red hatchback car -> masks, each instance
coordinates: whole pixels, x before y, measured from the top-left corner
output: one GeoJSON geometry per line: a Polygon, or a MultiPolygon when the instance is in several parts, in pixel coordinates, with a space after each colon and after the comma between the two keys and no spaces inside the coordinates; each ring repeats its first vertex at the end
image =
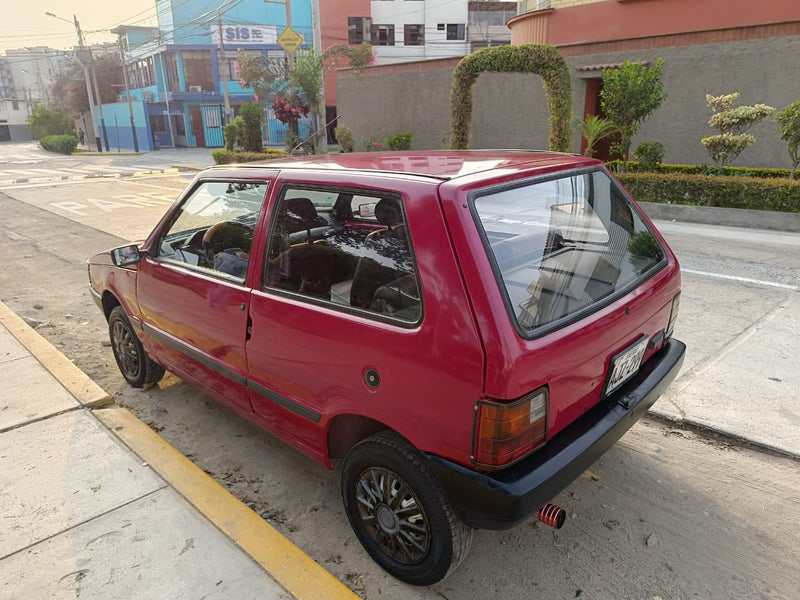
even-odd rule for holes
{"type": "Polygon", "coordinates": [[[92,257],[89,262],[90,291],[108,320],[113,353],[123,376],[135,387],[155,382],[169,369],[322,464],[343,458],[342,493],[346,513],[363,547],[389,574],[421,586],[440,580],[467,555],[473,528],[507,529],[538,513],[541,520],[560,527],[564,511],[548,503],[597,459],[641,417],[677,375],[686,347],[671,337],[680,300],[680,267],[661,235],[598,161],[570,155],[519,151],[428,152],[345,154],[212,168],[200,173],[144,242],[92,257]]]}

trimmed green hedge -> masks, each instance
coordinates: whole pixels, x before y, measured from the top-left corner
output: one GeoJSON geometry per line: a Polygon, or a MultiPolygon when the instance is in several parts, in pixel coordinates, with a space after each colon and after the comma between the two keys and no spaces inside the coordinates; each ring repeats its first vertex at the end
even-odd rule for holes
{"type": "MultiPolygon", "coordinates": [[[[772,178],[778,179],[783,178],[788,179],[791,170],[785,169],[778,169],[734,167],[659,164],[650,169],[646,169],[638,162],[630,160],[627,164],[627,172],[642,172],[675,173],[706,175],[725,175],[741,177],[772,178]]],[[[621,169],[622,161],[616,160],[607,162],[606,166],[615,173],[621,169]]]]}
{"type": "Polygon", "coordinates": [[[218,149],[211,152],[212,157],[216,164],[233,164],[256,161],[288,157],[289,155],[282,151],[271,149],[264,149],[263,152],[248,152],[240,150],[232,150],[218,149]]]}
{"type": "Polygon", "coordinates": [[[618,174],[617,178],[632,196],[635,200],[642,202],[749,209],[800,213],[800,181],[769,179],[761,179],[749,177],[692,175],[688,174],[634,173],[629,172],[624,174],[618,174]]]}
{"type": "Polygon", "coordinates": [[[69,134],[65,135],[55,135],[42,137],[39,144],[45,149],[49,151],[56,152],[68,155],[75,151],[78,145],[78,138],[73,134],[69,134]]]}

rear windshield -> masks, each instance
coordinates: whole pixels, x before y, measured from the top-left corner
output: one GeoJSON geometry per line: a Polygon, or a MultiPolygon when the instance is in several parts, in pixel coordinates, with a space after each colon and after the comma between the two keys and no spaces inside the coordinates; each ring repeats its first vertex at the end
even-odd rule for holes
{"type": "Polygon", "coordinates": [[[521,332],[526,336],[537,335],[571,321],[626,292],[651,275],[666,261],[663,249],[627,199],[605,171],[591,171],[545,180],[538,180],[522,186],[490,192],[474,198],[475,212],[511,314],[521,332]]]}

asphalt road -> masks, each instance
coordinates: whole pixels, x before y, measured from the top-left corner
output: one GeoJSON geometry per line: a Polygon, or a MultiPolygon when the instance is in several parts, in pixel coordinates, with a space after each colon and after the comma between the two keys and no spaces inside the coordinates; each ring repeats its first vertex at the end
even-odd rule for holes
{"type": "MultiPolygon", "coordinates": [[[[800,563],[800,464],[795,460],[718,440],[654,420],[637,425],[595,466],[555,500],[569,512],[568,524],[557,532],[531,521],[508,532],[476,532],[471,555],[450,578],[431,588],[412,588],[385,575],[363,552],[350,530],[339,499],[338,472],[322,468],[173,377],[146,391],[130,390],[115,369],[103,320],[87,292],[85,259],[94,252],[143,237],[189,179],[184,176],[136,176],[0,188],[0,262],[0,300],[35,325],[40,332],[115,397],[345,583],[365,598],[532,598],[797,598],[796,565],[800,563]]],[[[708,379],[732,377],[749,393],[745,418],[775,409],[762,399],[759,376],[778,386],[777,400],[785,387],[792,398],[800,397],[795,373],[769,352],[796,357],[797,337],[785,339],[769,328],[796,326],[800,252],[797,236],[665,224],[663,229],[685,268],[681,313],[676,334],[690,345],[684,374],[667,397],[658,402],[680,419],[700,409],[742,413],[739,400],[708,390],[708,379]],[[759,361],[749,370],[747,361],[759,361]]],[[[786,404],[787,418],[791,423],[793,406],[786,404]]]]}

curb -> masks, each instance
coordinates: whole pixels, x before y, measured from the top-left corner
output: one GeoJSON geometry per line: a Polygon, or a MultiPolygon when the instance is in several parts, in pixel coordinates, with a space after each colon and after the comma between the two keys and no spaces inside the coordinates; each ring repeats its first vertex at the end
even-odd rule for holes
{"type": "Polygon", "coordinates": [[[82,406],[91,409],[91,413],[122,443],[151,467],[161,478],[230,539],[271,577],[298,600],[359,600],[358,596],[187,458],[127,409],[114,404],[114,399],[60,352],[4,304],[0,301],[0,322],[82,406]]]}
{"type": "Polygon", "coordinates": [[[60,352],[5,305],[0,301],[0,322],[55,378],[82,406],[89,408],[96,408],[112,404],[114,399],[60,352]]]}
{"type": "Polygon", "coordinates": [[[648,202],[638,202],[640,206],[650,219],[677,221],[713,225],[754,229],[761,229],[795,233],[800,233],[800,213],[792,213],[746,209],[686,205],[666,204],[648,202]]]}

